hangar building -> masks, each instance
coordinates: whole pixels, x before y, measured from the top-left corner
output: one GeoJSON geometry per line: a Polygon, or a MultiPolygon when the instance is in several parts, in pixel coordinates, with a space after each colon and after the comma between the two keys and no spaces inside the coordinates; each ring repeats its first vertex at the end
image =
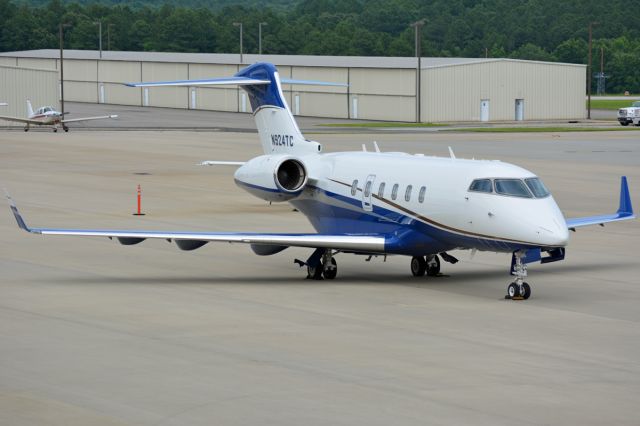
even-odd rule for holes
{"type": "MultiPolygon", "coordinates": [[[[586,117],[585,104],[586,70],[585,65],[487,58],[422,58],[418,75],[417,58],[399,57],[352,57],[261,55],[244,55],[241,66],[239,54],[217,54],[103,51],[101,59],[97,51],[66,50],[64,65],[66,101],[240,112],[250,112],[250,106],[243,91],[237,88],[187,87],[129,88],[121,84],[127,82],[194,79],[231,76],[245,65],[260,61],[272,62],[278,67],[281,77],[347,83],[349,87],[303,86],[284,86],[285,95],[294,114],[306,116],[416,122],[418,116],[422,122],[540,120],[580,119],[586,117]]],[[[0,65],[58,70],[58,50],[35,50],[29,51],[0,53],[0,65]]]]}
{"type": "MultiPolygon", "coordinates": [[[[37,108],[40,106],[52,106],[57,107],[59,101],[58,86],[59,75],[57,71],[10,66],[4,66],[0,62],[0,102],[6,102],[9,106],[0,106],[0,115],[4,116],[19,117],[27,117],[26,99],[31,100],[33,107],[37,108]]],[[[20,123],[14,123],[0,120],[0,127],[15,126],[20,123]]]]}

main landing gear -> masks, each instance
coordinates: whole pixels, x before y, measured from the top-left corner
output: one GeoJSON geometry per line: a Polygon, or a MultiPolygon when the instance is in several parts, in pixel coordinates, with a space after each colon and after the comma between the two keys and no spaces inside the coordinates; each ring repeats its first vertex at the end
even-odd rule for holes
{"type": "Polygon", "coordinates": [[[331,249],[317,249],[305,263],[296,259],[295,262],[302,266],[306,265],[307,269],[307,279],[320,280],[324,279],[331,280],[335,279],[337,275],[337,263],[333,255],[334,254],[331,249]]]}
{"type": "Polygon", "coordinates": [[[440,258],[436,255],[429,255],[425,257],[421,256],[416,256],[412,257],[410,265],[411,265],[411,272],[413,276],[418,277],[425,276],[425,272],[427,276],[437,276],[440,272],[440,258]]]}
{"type": "Polygon", "coordinates": [[[531,286],[523,280],[527,275],[527,267],[523,260],[527,252],[519,250],[514,253],[515,263],[513,269],[512,274],[516,276],[516,280],[510,284],[507,289],[507,294],[504,299],[521,300],[527,300],[531,295],[531,286]]]}

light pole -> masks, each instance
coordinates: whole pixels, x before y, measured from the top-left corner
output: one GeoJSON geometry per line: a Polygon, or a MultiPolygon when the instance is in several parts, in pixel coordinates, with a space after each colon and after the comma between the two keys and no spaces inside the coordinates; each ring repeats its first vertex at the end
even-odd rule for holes
{"type": "Polygon", "coordinates": [[[265,26],[269,25],[265,22],[260,22],[259,25],[259,53],[261,56],[262,52],[262,28],[263,24],[265,26]]]}
{"type": "Polygon", "coordinates": [[[243,62],[243,26],[242,22],[234,22],[233,25],[237,27],[239,27],[240,33],[240,64],[244,63],[243,62]]]}
{"type": "Polygon", "coordinates": [[[71,25],[67,23],[59,23],[59,38],[60,60],[60,98],[61,112],[64,116],[65,112],[64,105],[64,82],[63,61],[63,52],[64,34],[63,32],[65,27],[70,27],[71,25]]]}
{"type": "Polygon", "coordinates": [[[589,23],[588,46],[588,68],[587,72],[588,84],[588,114],[587,118],[591,120],[591,96],[592,92],[591,85],[592,63],[592,27],[598,23],[596,22],[589,23]]]}
{"type": "Polygon", "coordinates": [[[94,25],[98,25],[99,29],[99,56],[101,60],[102,58],[102,24],[101,20],[97,20],[99,21],[94,21],[94,25]]]}
{"type": "Polygon", "coordinates": [[[410,26],[415,28],[415,55],[417,58],[416,83],[416,122],[421,122],[421,36],[420,38],[421,31],[421,27],[425,24],[425,20],[423,19],[418,21],[411,24],[410,26]]]}

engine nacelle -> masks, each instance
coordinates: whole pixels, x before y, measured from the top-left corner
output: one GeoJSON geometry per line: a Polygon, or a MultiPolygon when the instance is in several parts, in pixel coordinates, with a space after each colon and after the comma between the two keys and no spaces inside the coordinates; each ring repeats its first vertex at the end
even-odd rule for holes
{"type": "Polygon", "coordinates": [[[308,177],[306,168],[301,160],[292,157],[288,155],[265,155],[250,160],[237,170],[234,177],[237,184],[256,197],[273,202],[287,201],[295,198],[301,194],[307,183],[308,177]]]}

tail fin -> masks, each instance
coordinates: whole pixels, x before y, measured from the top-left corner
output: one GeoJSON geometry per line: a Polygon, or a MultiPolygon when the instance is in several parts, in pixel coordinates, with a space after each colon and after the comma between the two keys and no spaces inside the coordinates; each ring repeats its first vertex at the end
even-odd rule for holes
{"type": "Polygon", "coordinates": [[[30,100],[27,100],[27,115],[28,117],[32,117],[34,114],[34,113],[30,100]]]}
{"type": "Polygon", "coordinates": [[[280,153],[303,154],[320,152],[321,148],[319,143],[307,140],[302,134],[289,108],[282,91],[282,83],[289,84],[344,86],[347,84],[281,79],[275,66],[270,63],[256,63],[240,71],[231,78],[223,78],[199,80],[172,81],[149,83],[131,83],[126,85],[133,87],[182,86],[228,85],[238,85],[248,93],[260,139],[265,154],[280,153]]]}

